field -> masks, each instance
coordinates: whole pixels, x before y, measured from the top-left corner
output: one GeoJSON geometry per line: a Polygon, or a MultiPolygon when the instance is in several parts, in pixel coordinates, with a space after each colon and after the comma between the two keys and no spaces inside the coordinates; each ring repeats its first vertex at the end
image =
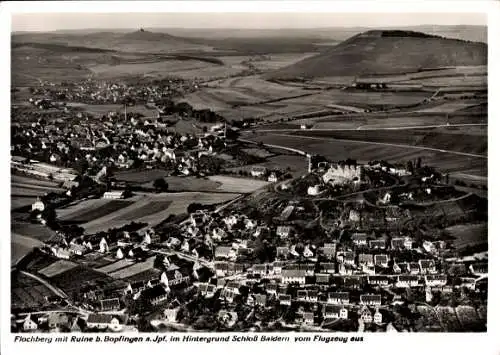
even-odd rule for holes
{"type": "Polygon", "coordinates": [[[134,203],[132,200],[111,200],[101,198],[103,199],[90,200],[86,200],[74,206],[69,207],[62,209],[56,211],[62,221],[73,221],[76,223],[85,223],[114,212],[127,207],[134,203]]]}
{"type": "Polygon", "coordinates": [[[45,226],[40,224],[36,224],[20,222],[14,222],[14,220],[11,224],[11,231],[16,234],[22,235],[28,237],[41,241],[45,241],[51,238],[55,233],[49,228],[45,226]]]}
{"type": "Polygon", "coordinates": [[[36,308],[46,304],[46,296],[50,296],[53,295],[52,291],[37,281],[29,277],[18,272],[13,272],[11,275],[11,308],[17,308],[21,309],[28,308],[36,308]]]}
{"type": "Polygon", "coordinates": [[[50,278],[50,282],[65,292],[66,294],[71,295],[75,292],[79,292],[79,290],[87,284],[100,284],[104,285],[112,283],[114,280],[102,273],[80,266],[76,267],[58,274],[50,278]]]}
{"type": "MultiPolygon", "coordinates": [[[[123,105],[117,104],[95,104],[73,103],[68,103],[68,106],[77,108],[81,110],[95,115],[100,116],[104,115],[110,112],[124,112],[124,108],[123,105]]],[[[143,105],[135,105],[135,106],[127,108],[127,113],[138,113],[142,114],[146,117],[155,117],[158,111],[153,109],[148,108],[143,105]]]]}
{"type": "Polygon", "coordinates": [[[364,130],[362,129],[354,131],[317,131],[296,132],[297,135],[330,139],[334,139],[360,141],[378,143],[398,144],[419,147],[426,147],[445,150],[483,155],[487,154],[487,131],[483,131],[484,136],[470,135],[466,129],[458,133],[454,127],[447,128],[441,127],[442,128],[408,129],[399,129],[396,134],[391,130],[364,130]],[[452,133],[448,134],[449,129],[452,133]]]}
{"type": "Polygon", "coordinates": [[[141,272],[149,270],[153,268],[155,258],[154,256],[149,258],[146,261],[142,262],[134,263],[134,264],[130,266],[113,272],[109,272],[109,276],[114,277],[112,278],[124,279],[132,276],[141,272]]]}
{"type": "Polygon", "coordinates": [[[456,238],[453,243],[456,249],[461,249],[467,246],[472,246],[480,244],[484,244],[488,242],[488,229],[486,223],[480,223],[482,224],[464,225],[458,225],[450,227],[446,229],[450,234],[456,238]]]}
{"type": "MultiPolygon", "coordinates": [[[[360,162],[365,162],[382,159],[391,162],[404,162],[421,157],[424,164],[436,167],[445,172],[462,172],[471,170],[475,170],[478,175],[486,176],[487,172],[487,159],[482,159],[432,150],[427,150],[416,147],[401,147],[390,145],[367,143],[363,143],[352,141],[342,141],[316,137],[305,137],[266,133],[255,136],[244,137],[251,140],[260,141],[264,143],[284,146],[306,151],[312,153],[322,155],[333,161],[344,160],[348,158],[356,159],[360,162]]],[[[456,138],[451,142],[457,142],[456,138]]]]}
{"type": "Polygon", "coordinates": [[[477,105],[479,103],[471,103],[460,101],[456,101],[458,102],[446,102],[442,104],[432,107],[430,107],[418,110],[415,112],[428,112],[449,113],[454,112],[465,109],[469,107],[477,105]]]}
{"type": "Polygon", "coordinates": [[[254,179],[249,179],[236,177],[224,176],[211,176],[207,179],[221,185],[218,188],[218,190],[227,192],[242,193],[249,193],[261,188],[269,184],[267,181],[258,180],[254,179]]]}
{"type": "Polygon", "coordinates": [[[64,260],[58,260],[52,264],[38,271],[38,273],[46,277],[50,278],[55,276],[59,274],[70,270],[76,267],[78,265],[75,263],[70,261],[64,260]]]}
{"type": "Polygon", "coordinates": [[[103,273],[108,274],[116,271],[120,269],[125,268],[136,263],[132,260],[126,259],[122,259],[117,261],[116,261],[106,265],[97,269],[96,270],[103,273]]]}
{"type": "Polygon", "coordinates": [[[11,175],[11,209],[15,209],[29,205],[35,201],[36,197],[40,197],[50,192],[62,192],[65,190],[58,187],[58,183],[29,177],[16,174],[11,175]]]}
{"type": "Polygon", "coordinates": [[[25,256],[33,250],[33,248],[43,246],[43,243],[37,239],[27,236],[22,235],[17,233],[11,233],[11,265],[15,264],[25,256]]]}
{"type": "MultiPolygon", "coordinates": [[[[183,193],[173,193],[145,194],[141,196],[135,196],[132,204],[108,214],[104,215],[100,214],[102,217],[90,220],[82,225],[88,234],[112,228],[118,228],[133,221],[147,223],[153,225],[160,222],[172,214],[175,215],[185,213],[188,205],[195,202],[205,204],[218,204],[236,198],[238,194],[221,193],[185,192],[183,193]]],[[[96,215],[101,210],[98,208],[95,211],[96,215]]]]}

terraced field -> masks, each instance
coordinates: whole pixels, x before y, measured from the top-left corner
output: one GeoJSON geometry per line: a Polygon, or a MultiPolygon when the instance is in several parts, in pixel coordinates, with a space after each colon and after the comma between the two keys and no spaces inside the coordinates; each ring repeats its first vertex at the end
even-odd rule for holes
{"type": "Polygon", "coordinates": [[[45,297],[53,295],[52,291],[37,281],[18,272],[13,272],[11,275],[11,308],[18,308],[22,309],[39,307],[46,304],[47,302],[45,297]]]}
{"type": "Polygon", "coordinates": [[[133,221],[138,222],[147,223],[151,225],[157,224],[172,214],[176,215],[186,213],[188,205],[194,202],[204,204],[219,204],[233,199],[239,196],[238,194],[226,193],[183,192],[179,193],[171,193],[145,194],[141,196],[135,196],[132,204],[120,209],[97,218],[90,220],[82,225],[88,234],[113,228],[118,228],[133,221]]]}
{"type": "Polygon", "coordinates": [[[38,273],[48,278],[53,277],[59,274],[70,270],[76,267],[78,265],[75,263],[70,261],[64,260],[58,260],[50,265],[38,271],[38,273]]]}
{"type": "Polygon", "coordinates": [[[133,204],[135,201],[127,200],[119,200],[99,199],[94,200],[86,200],[75,206],[66,209],[56,210],[62,221],[74,221],[77,223],[85,223],[127,207],[133,204]]]}

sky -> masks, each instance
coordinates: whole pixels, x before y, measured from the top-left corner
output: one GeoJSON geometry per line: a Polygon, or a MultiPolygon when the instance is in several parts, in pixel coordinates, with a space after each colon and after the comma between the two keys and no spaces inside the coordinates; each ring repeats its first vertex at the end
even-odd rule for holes
{"type": "Polygon", "coordinates": [[[487,15],[479,13],[332,13],[275,12],[263,13],[223,13],[219,12],[207,13],[81,13],[23,13],[11,14],[12,31],[48,31],[70,29],[111,29],[144,27],[149,28],[220,28],[259,29],[297,28],[348,27],[397,27],[423,25],[487,25],[487,15]]]}

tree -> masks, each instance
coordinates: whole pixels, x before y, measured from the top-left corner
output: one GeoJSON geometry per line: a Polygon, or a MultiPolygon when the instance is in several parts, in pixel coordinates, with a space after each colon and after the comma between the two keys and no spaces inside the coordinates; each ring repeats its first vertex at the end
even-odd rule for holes
{"type": "Polygon", "coordinates": [[[153,184],[154,188],[158,191],[162,191],[163,192],[168,190],[168,184],[165,180],[164,178],[159,178],[155,180],[153,184]]]}

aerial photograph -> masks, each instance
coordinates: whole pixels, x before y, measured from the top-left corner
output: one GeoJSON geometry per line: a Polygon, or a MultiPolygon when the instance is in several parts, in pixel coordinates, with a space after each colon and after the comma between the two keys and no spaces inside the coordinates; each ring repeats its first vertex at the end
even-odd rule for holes
{"type": "Polygon", "coordinates": [[[11,333],[59,333],[280,332],[373,332],[487,332],[488,296],[488,60],[487,19],[485,14],[369,13],[27,13],[12,15],[10,107],[11,333]]]}

